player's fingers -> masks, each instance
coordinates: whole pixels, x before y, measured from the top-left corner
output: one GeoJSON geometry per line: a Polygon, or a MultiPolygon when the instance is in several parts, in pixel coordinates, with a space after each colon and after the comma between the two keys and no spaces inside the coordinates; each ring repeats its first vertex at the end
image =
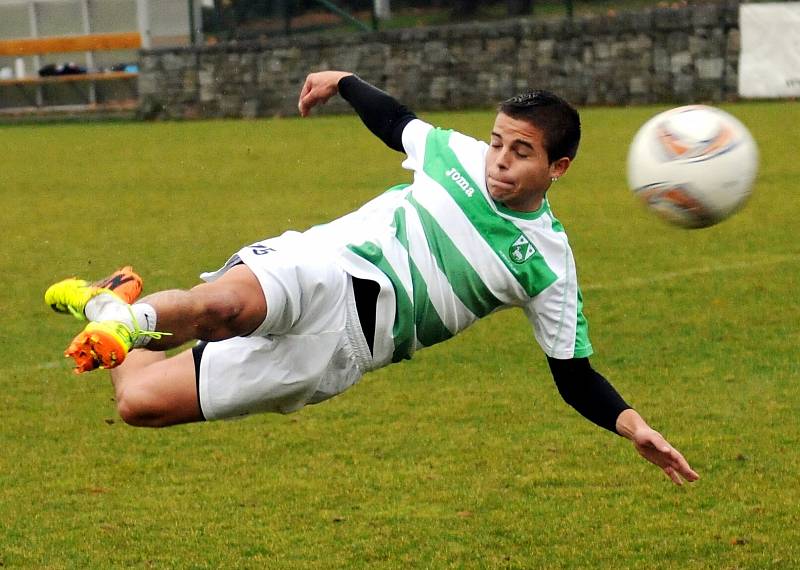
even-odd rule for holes
{"type": "Polygon", "coordinates": [[[304,117],[308,115],[313,107],[321,100],[313,91],[302,98],[299,104],[300,114],[304,117]]]}
{"type": "Polygon", "coordinates": [[[300,95],[300,99],[302,99],[311,91],[312,87],[312,83],[313,83],[311,75],[308,75],[304,82],[304,83],[301,89],[300,95]]]}
{"type": "Polygon", "coordinates": [[[308,97],[312,90],[312,82],[310,74],[306,79],[306,80],[301,90],[298,102],[298,109],[301,115],[301,116],[305,117],[308,113],[310,106],[308,101],[308,97]]]}
{"type": "Polygon", "coordinates": [[[692,469],[682,454],[677,450],[673,448],[670,453],[671,467],[681,475],[688,481],[696,481],[700,476],[692,469]]]}
{"type": "Polygon", "coordinates": [[[299,107],[302,116],[307,116],[312,108],[319,104],[325,104],[332,95],[324,92],[319,89],[314,88],[304,97],[300,100],[299,107]]]}
{"type": "Polygon", "coordinates": [[[672,467],[674,469],[683,476],[686,480],[691,482],[695,481],[699,479],[699,475],[690,467],[688,463],[685,459],[681,458],[682,461],[673,464],[672,467]]]}
{"type": "Polygon", "coordinates": [[[675,485],[681,486],[683,483],[683,481],[678,473],[671,466],[667,466],[662,469],[672,481],[675,485]]]}

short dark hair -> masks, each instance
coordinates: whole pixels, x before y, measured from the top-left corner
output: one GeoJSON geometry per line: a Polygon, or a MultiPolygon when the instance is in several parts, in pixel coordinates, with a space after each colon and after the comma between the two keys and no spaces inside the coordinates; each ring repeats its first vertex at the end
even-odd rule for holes
{"type": "Polygon", "coordinates": [[[580,118],[578,112],[565,100],[550,92],[543,90],[533,90],[508,99],[499,105],[499,112],[518,120],[525,120],[543,132],[544,136],[544,145],[548,155],[548,161],[551,163],[560,158],[565,157],[572,159],[576,156],[580,140],[580,118]]]}

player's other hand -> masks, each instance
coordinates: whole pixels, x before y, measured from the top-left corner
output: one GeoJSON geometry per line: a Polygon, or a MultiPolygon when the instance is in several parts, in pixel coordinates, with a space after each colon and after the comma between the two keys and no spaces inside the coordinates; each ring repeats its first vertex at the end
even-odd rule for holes
{"type": "Polygon", "coordinates": [[[699,475],[693,470],[680,452],[676,449],[658,432],[649,427],[639,414],[631,409],[622,412],[617,420],[617,432],[630,439],[639,454],[650,462],[661,468],[664,473],[677,485],[682,485],[684,481],[692,482],[699,479],[699,475]]]}
{"type": "Polygon", "coordinates": [[[298,108],[301,116],[306,117],[314,106],[325,103],[334,95],[338,92],[338,81],[345,77],[353,74],[349,72],[335,71],[323,71],[309,74],[306,79],[300,93],[298,104],[298,108]]]}

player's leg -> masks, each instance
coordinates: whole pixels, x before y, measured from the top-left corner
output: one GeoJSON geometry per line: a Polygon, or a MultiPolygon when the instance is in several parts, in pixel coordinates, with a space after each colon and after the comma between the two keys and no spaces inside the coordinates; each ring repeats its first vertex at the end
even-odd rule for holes
{"type": "Polygon", "coordinates": [[[126,304],[134,295],[123,296],[112,290],[99,288],[80,280],[66,280],[51,287],[45,295],[46,302],[57,311],[72,314],[79,318],[87,317],[92,321],[71,343],[65,353],[76,361],[76,371],[83,372],[99,367],[112,368],[124,361],[130,348],[145,347],[151,350],[165,350],[176,347],[195,339],[215,341],[248,334],[257,328],[266,318],[267,306],[263,290],[257,278],[246,265],[241,264],[231,268],[214,282],[201,284],[189,290],[173,290],[156,293],[132,305],[126,304]]]}
{"type": "MultiPolygon", "coordinates": [[[[287,413],[334,396],[358,381],[370,360],[368,345],[354,322],[358,320],[350,281],[341,269],[327,261],[313,260],[306,264],[291,254],[275,258],[269,264],[270,277],[259,295],[273,300],[275,310],[269,325],[271,331],[281,331],[292,322],[289,334],[237,336],[216,342],[204,343],[173,358],[164,358],[162,352],[133,350],[121,365],[111,370],[120,416],[130,425],[158,427],[206,419],[212,420],[265,412],[287,413]]],[[[224,289],[247,290],[235,284],[249,281],[250,274],[237,272],[233,268],[210,285],[230,284],[224,289]]],[[[266,314],[265,305],[256,325],[248,323],[249,331],[262,328],[266,314]]],[[[212,297],[218,293],[201,287],[201,292],[193,290],[187,293],[212,297]]],[[[170,311],[186,303],[185,298],[167,304],[170,311]]],[[[201,311],[196,314],[201,327],[205,312],[201,311]]],[[[216,325],[207,334],[215,334],[223,329],[216,325]]],[[[174,317],[178,327],[183,316],[174,317]]],[[[213,324],[227,319],[211,319],[213,324]]]]}
{"type": "Polygon", "coordinates": [[[164,350],[179,346],[190,340],[216,341],[249,334],[261,325],[266,316],[267,304],[263,290],[257,278],[246,265],[241,264],[231,268],[216,281],[198,285],[189,290],[172,290],[159,292],[143,298],[140,302],[152,306],[156,317],[156,328],[171,334],[150,340],[146,347],[151,350],[164,350]]]}
{"type": "Polygon", "coordinates": [[[197,396],[195,365],[192,351],[188,350],[169,358],[162,352],[155,352],[143,350],[132,350],[123,363],[111,371],[112,382],[114,387],[118,412],[123,420],[130,425],[146,427],[161,427],[203,420],[197,396]]]}

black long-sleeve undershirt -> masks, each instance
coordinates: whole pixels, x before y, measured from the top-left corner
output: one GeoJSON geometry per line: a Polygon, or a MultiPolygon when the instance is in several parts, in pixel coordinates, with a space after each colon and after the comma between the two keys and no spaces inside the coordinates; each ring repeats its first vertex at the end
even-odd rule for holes
{"type": "Polygon", "coordinates": [[[616,434],[616,419],[622,411],[631,408],[608,381],[599,373],[592,368],[588,358],[577,358],[561,360],[548,357],[548,363],[558,390],[563,399],[583,416],[597,425],[616,434]]]}
{"type": "Polygon", "coordinates": [[[393,150],[404,152],[402,141],[402,133],[405,126],[417,116],[390,95],[366,82],[355,75],[343,77],[338,83],[339,93],[355,110],[367,128],[393,150]]]}

